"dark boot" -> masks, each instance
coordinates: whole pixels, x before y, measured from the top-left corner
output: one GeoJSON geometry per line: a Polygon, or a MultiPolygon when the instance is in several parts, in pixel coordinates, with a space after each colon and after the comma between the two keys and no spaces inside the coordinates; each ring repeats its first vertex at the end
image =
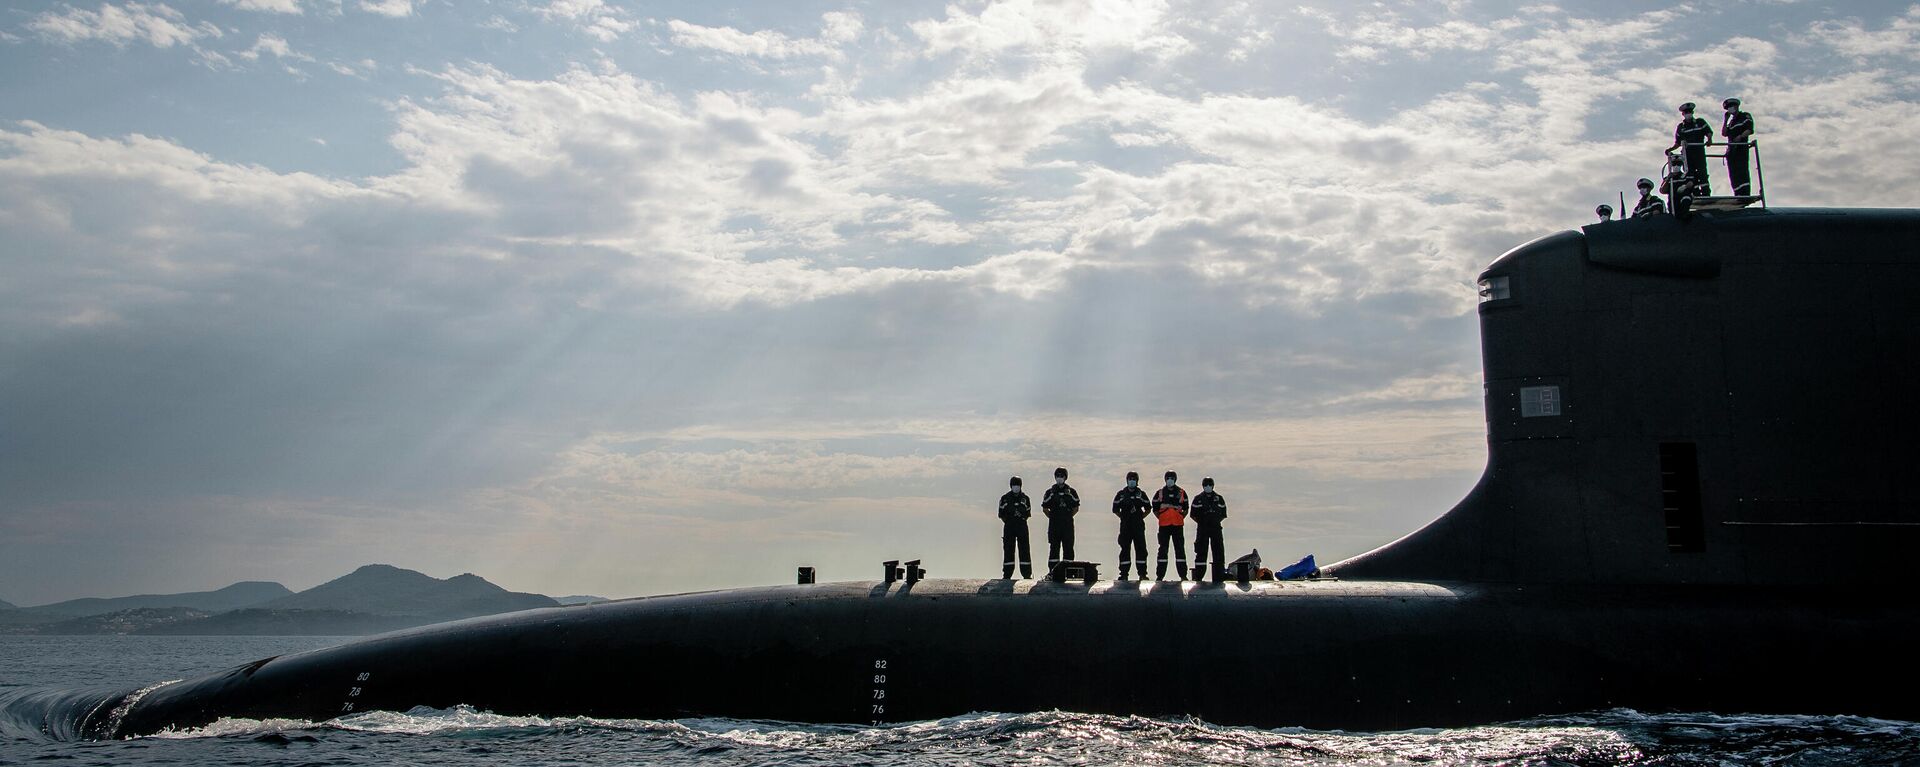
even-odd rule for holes
{"type": "Polygon", "coordinates": [[[1207,565],[1203,562],[1194,564],[1193,575],[1193,580],[1197,582],[1204,581],[1207,565]]]}
{"type": "Polygon", "coordinates": [[[1179,563],[1176,566],[1180,581],[1184,581],[1188,579],[1188,570],[1187,565],[1183,563],[1179,563]]]}

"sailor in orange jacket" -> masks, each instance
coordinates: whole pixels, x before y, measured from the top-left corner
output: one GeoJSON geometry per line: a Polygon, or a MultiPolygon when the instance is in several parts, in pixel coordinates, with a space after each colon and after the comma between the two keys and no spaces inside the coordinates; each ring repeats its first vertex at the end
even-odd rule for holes
{"type": "Polygon", "coordinates": [[[1165,486],[1155,492],[1153,503],[1159,524],[1156,570],[1156,580],[1165,580],[1169,539],[1173,542],[1177,565],[1177,572],[1181,581],[1187,580],[1188,570],[1184,526],[1189,510],[1189,498],[1186,492],[1176,484],[1177,474],[1170,470],[1165,473],[1165,486]]]}

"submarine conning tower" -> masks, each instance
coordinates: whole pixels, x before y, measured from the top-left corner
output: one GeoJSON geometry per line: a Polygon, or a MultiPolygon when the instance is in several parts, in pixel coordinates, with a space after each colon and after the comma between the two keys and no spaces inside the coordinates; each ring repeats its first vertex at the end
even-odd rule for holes
{"type": "Polygon", "coordinates": [[[1326,568],[1341,578],[1563,584],[1884,584],[1920,557],[1920,230],[1920,210],[1775,208],[1604,222],[1538,239],[1502,255],[1479,276],[1488,462],[1476,487],[1448,513],[1392,544],[1326,568]]]}

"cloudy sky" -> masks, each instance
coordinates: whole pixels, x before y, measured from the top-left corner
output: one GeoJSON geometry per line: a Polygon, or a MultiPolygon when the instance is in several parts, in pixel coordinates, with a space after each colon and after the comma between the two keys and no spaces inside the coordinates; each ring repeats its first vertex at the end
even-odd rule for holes
{"type": "Polygon", "coordinates": [[[1484,459],[1473,277],[1507,247],[1591,220],[1590,209],[1656,170],[1680,101],[1741,96],[1756,115],[1774,204],[1911,206],[1920,164],[1920,5],[1869,2],[1516,3],[1067,0],[712,3],[593,0],[19,0],[0,10],[0,595],[19,604],[271,578],[301,589],[372,561],[449,575],[472,570],[514,589],[619,596],[788,581],[796,564],[816,564],[826,579],[867,578],[880,559],[922,557],[936,576],[997,575],[995,499],[1015,472],[1036,488],[1061,464],[1091,503],[1080,525],[1081,557],[1112,563],[1114,522],[1105,507],[1126,469],[1216,476],[1231,505],[1229,552],[1333,560],[1385,542],[1443,512],[1475,481],[1484,459]]]}

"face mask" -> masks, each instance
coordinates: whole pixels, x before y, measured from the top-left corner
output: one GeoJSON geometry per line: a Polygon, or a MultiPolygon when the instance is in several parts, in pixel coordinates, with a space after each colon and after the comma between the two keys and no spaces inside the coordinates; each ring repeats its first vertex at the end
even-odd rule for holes
{"type": "Polygon", "coordinates": [[[1203,486],[1203,490],[1209,492],[1213,491],[1214,487],[1210,485],[1203,486]]]}
{"type": "Polygon", "coordinates": [[[1019,492],[1021,489],[1021,485],[1010,485],[1010,490],[1014,492],[1019,492]]]}
{"type": "Polygon", "coordinates": [[[1175,479],[1166,479],[1166,486],[1171,487],[1175,485],[1175,479]]]}
{"type": "Polygon", "coordinates": [[[1064,485],[1067,481],[1063,478],[1055,478],[1055,485],[1064,485]]]}
{"type": "Polygon", "coordinates": [[[1127,480],[1127,486],[1131,488],[1132,487],[1137,487],[1137,480],[1127,480]]]}

